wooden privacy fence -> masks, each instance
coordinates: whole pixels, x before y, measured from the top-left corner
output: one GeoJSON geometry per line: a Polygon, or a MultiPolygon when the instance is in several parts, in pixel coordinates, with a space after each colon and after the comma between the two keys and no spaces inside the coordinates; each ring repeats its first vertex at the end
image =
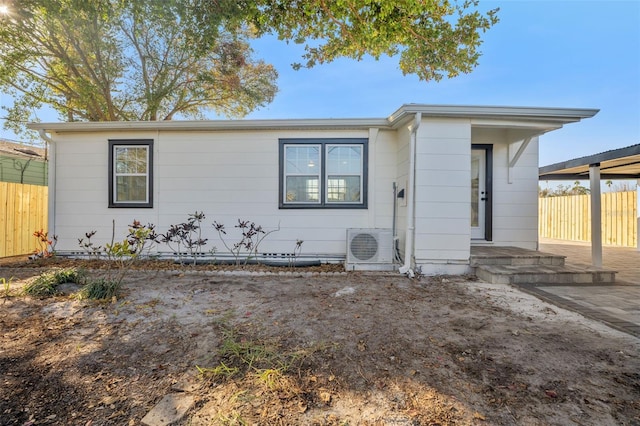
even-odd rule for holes
{"type": "MultiPolygon", "coordinates": [[[[539,198],[539,237],[577,241],[591,241],[591,224],[590,195],[573,195],[569,196],[545,197],[539,198]]],[[[637,247],[637,191],[632,191],[603,193],[601,203],[602,231],[602,241],[604,245],[627,247],[637,247]]]]}
{"type": "Polygon", "coordinates": [[[48,187],[44,186],[22,184],[6,182],[0,182],[0,257],[4,257],[32,253],[38,248],[37,240],[33,235],[34,231],[47,230],[48,202],[48,187]]]}

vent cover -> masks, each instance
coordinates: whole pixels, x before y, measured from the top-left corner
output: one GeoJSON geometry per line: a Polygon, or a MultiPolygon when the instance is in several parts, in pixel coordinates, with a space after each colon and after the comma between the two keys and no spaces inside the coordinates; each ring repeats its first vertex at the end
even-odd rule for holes
{"type": "Polygon", "coordinates": [[[347,264],[354,264],[362,263],[375,264],[382,263],[389,264],[393,262],[393,234],[391,230],[387,229],[347,229],[347,264]]]}

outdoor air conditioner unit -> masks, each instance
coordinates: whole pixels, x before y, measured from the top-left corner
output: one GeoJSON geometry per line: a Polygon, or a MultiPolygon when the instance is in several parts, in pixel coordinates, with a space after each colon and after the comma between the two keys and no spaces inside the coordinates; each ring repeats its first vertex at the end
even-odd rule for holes
{"type": "Polygon", "coordinates": [[[379,270],[381,265],[386,265],[393,269],[393,232],[389,229],[347,229],[347,254],[346,259],[347,269],[372,269],[379,270]],[[366,266],[371,264],[371,268],[366,266]]]}

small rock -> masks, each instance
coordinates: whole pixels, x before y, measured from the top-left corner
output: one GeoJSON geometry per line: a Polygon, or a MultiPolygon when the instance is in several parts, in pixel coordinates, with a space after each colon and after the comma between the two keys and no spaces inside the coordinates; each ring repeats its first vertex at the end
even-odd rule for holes
{"type": "Polygon", "coordinates": [[[182,419],[182,418],[194,403],[194,397],[191,395],[183,393],[175,393],[171,394],[165,395],[159,403],[142,419],[141,424],[148,426],[167,426],[182,419]]]}
{"type": "Polygon", "coordinates": [[[334,292],[334,297],[339,297],[355,293],[355,289],[352,287],[344,287],[343,289],[339,290],[335,293],[334,292]]]}

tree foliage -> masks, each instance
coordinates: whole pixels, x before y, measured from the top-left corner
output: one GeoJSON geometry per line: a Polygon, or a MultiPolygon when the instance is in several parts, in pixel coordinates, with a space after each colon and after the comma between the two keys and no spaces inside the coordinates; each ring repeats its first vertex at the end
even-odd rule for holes
{"type": "Polygon", "coordinates": [[[174,0],[103,1],[97,0],[27,0],[15,4],[10,16],[4,18],[0,30],[0,88],[17,99],[14,106],[8,110],[10,122],[20,123],[29,119],[32,111],[44,104],[52,106],[67,120],[100,121],[137,120],[166,120],[178,115],[197,118],[207,109],[232,117],[243,116],[258,107],[271,102],[276,92],[276,72],[272,65],[253,59],[249,41],[254,36],[247,28],[237,25],[237,9],[233,2],[217,2],[216,15],[210,15],[206,22],[199,21],[201,14],[197,12],[197,2],[174,0]]]}
{"type": "Polygon", "coordinates": [[[414,74],[424,81],[435,80],[470,72],[478,63],[482,34],[497,22],[497,8],[481,14],[476,0],[376,0],[14,0],[10,14],[0,18],[0,89],[13,97],[16,103],[7,110],[9,122],[14,128],[32,119],[32,113],[43,105],[49,105],[59,112],[64,120],[104,121],[123,120],[165,120],[178,116],[198,118],[207,110],[231,117],[240,117],[272,101],[276,92],[276,72],[272,66],[252,57],[250,39],[266,34],[275,34],[282,40],[304,44],[305,54],[293,68],[311,67],[345,57],[359,60],[368,55],[378,58],[384,55],[397,57],[403,74],[414,74]]]}
{"type": "Polygon", "coordinates": [[[480,54],[481,34],[498,22],[497,9],[490,10],[485,14],[478,12],[478,0],[467,0],[462,3],[446,0],[258,0],[246,2],[245,8],[252,11],[251,21],[260,33],[276,33],[280,38],[305,45],[304,63],[293,64],[297,67],[311,67],[343,57],[360,60],[367,54],[377,59],[383,55],[394,56],[399,54],[399,66],[404,74],[414,74],[423,80],[440,80],[443,76],[454,77],[462,73],[469,73],[477,65],[480,54]]]}
{"type": "Polygon", "coordinates": [[[550,187],[543,188],[539,185],[539,196],[542,197],[569,196],[572,195],[585,195],[590,193],[590,189],[582,185],[581,185],[580,181],[575,181],[573,186],[561,184],[554,188],[548,188],[550,187]]]}

